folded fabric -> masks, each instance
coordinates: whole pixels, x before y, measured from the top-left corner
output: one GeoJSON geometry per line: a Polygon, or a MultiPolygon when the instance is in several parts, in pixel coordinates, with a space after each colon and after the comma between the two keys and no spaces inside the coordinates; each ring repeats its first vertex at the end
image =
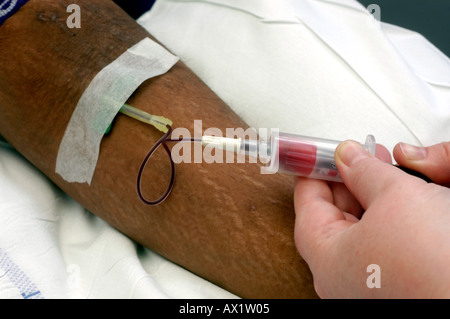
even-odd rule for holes
{"type": "Polygon", "coordinates": [[[3,0],[0,4],[0,26],[10,17],[20,9],[28,0],[3,0]]]}

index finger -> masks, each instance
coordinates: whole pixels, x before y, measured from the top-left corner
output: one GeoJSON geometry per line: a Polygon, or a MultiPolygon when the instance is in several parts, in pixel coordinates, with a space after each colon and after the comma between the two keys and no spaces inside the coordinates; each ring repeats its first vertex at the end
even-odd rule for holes
{"type": "Polygon", "coordinates": [[[309,265],[313,261],[313,257],[320,254],[320,250],[326,246],[328,241],[336,234],[347,228],[354,223],[346,219],[345,215],[339,208],[335,206],[332,191],[326,182],[301,177],[297,179],[294,195],[294,204],[296,216],[295,225],[295,241],[298,251],[309,265]]]}

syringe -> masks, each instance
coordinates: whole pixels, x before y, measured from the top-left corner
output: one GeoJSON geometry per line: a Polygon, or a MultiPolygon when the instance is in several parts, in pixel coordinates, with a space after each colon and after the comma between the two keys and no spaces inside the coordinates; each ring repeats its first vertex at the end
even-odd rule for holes
{"type": "MultiPolygon", "coordinates": [[[[262,162],[265,162],[264,173],[275,173],[277,172],[323,180],[342,182],[336,165],[334,156],[337,146],[342,142],[333,140],[298,135],[278,132],[273,132],[269,143],[263,141],[207,136],[202,136],[202,144],[208,147],[212,147],[260,158],[262,162]]],[[[375,155],[376,142],[374,136],[368,135],[366,141],[362,145],[370,154],[375,155]]]]}
{"type": "MultiPolygon", "coordinates": [[[[339,182],[343,182],[341,178],[335,162],[335,152],[341,141],[284,133],[273,132],[269,143],[263,141],[227,138],[211,136],[203,136],[201,140],[204,146],[218,148],[238,153],[260,158],[261,162],[267,163],[262,172],[267,174],[277,172],[323,180],[339,182]]],[[[376,146],[376,142],[373,135],[368,135],[364,144],[360,144],[372,155],[375,156],[376,146]]],[[[417,177],[429,183],[433,182],[430,178],[418,172],[395,164],[394,166],[409,174],[417,177]]]]}

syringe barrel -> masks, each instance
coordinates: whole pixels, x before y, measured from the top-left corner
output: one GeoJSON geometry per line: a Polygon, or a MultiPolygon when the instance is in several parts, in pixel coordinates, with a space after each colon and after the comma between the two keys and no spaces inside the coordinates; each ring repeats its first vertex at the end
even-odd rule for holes
{"type": "MultiPolygon", "coordinates": [[[[271,156],[270,161],[266,167],[267,171],[273,173],[277,172],[323,180],[342,182],[335,161],[335,153],[337,146],[342,142],[333,140],[310,137],[279,132],[271,136],[271,156]]],[[[368,152],[374,155],[376,146],[374,137],[369,135],[366,140],[366,144],[362,144],[368,152]]]]}

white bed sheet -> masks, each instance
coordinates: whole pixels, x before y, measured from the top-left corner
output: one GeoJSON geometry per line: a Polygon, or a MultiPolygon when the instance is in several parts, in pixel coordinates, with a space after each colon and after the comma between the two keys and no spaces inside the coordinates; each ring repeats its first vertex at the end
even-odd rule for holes
{"type": "MultiPolygon", "coordinates": [[[[313,0],[291,1],[247,0],[180,1],[158,0],[152,10],[138,21],[204,80],[230,107],[253,127],[277,128],[284,131],[329,138],[363,140],[367,134],[374,134],[379,142],[391,149],[399,141],[421,144],[430,144],[448,140],[450,135],[450,60],[422,37],[414,32],[373,21],[363,7],[353,0],[313,0]]],[[[0,142],[0,298],[234,298],[238,297],[208,282],[133,242],[87,211],[56,187],[5,142],[0,142]]]]}

